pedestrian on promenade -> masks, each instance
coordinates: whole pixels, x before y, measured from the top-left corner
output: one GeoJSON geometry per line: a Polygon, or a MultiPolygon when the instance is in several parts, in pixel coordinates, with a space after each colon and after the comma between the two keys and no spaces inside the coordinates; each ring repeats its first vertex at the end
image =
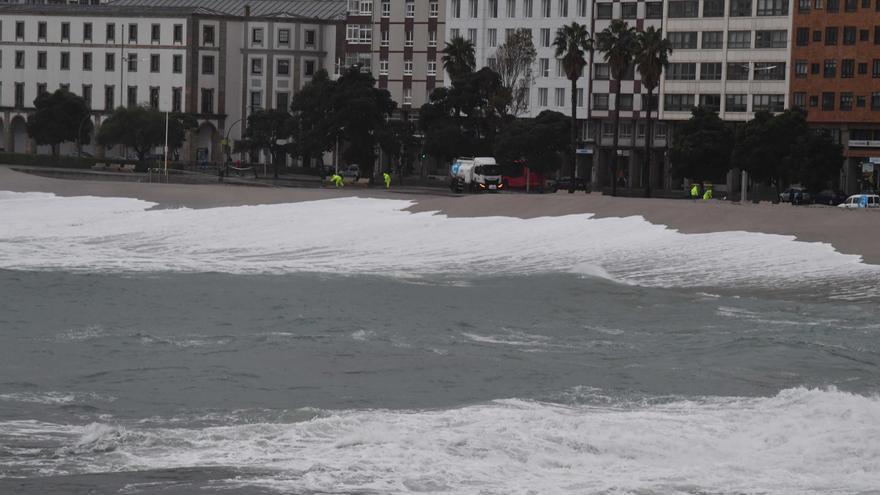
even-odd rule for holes
{"type": "Polygon", "coordinates": [[[334,183],[336,188],[340,188],[344,187],[344,183],[343,179],[339,174],[335,173],[331,176],[331,182],[333,182],[334,183]]]}
{"type": "Polygon", "coordinates": [[[390,189],[391,181],[391,177],[390,173],[386,171],[386,172],[383,173],[383,177],[386,189],[390,189]]]}

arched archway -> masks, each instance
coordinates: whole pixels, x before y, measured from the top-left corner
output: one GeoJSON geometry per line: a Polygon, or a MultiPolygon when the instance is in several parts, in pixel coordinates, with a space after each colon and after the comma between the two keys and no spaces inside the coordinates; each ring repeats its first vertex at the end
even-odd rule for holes
{"type": "Polygon", "coordinates": [[[195,158],[198,163],[208,163],[214,161],[217,153],[216,147],[218,144],[218,134],[217,129],[211,122],[203,122],[198,128],[196,135],[195,158]]]}
{"type": "Polygon", "coordinates": [[[29,137],[27,131],[26,120],[21,116],[19,115],[12,118],[8,132],[10,132],[12,136],[11,143],[11,152],[19,153],[23,153],[27,152],[27,145],[29,137]]]}

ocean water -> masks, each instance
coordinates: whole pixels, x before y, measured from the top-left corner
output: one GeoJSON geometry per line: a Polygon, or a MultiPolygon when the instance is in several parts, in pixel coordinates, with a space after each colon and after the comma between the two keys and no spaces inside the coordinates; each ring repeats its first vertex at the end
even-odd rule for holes
{"type": "Polygon", "coordinates": [[[824,245],[778,236],[743,233],[683,235],[637,218],[595,220],[588,215],[533,219],[491,218],[457,219],[405,212],[408,202],[351,198],[307,203],[198,210],[162,209],[138,200],[0,193],[0,493],[213,493],[382,494],[386,493],[817,494],[878,493],[880,482],[880,320],[879,269],[824,245]]]}

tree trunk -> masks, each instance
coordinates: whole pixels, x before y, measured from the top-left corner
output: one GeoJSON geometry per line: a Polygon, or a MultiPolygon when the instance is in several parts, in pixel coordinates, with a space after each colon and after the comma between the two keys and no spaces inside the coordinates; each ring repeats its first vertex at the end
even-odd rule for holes
{"type": "Polygon", "coordinates": [[[652,107],[652,96],[654,88],[648,87],[648,99],[646,107],[646,119],[645,145],[644,176],[645,197],[651,197],[651,157],[653,120],[651,115],[652,107]]]}
{"type": "Polygon", "coordinates": [[[570,132],[571,140],[571,179],[569,182],[569,192],[575,192],[577,185],[577,130],[576,107],[576,88],[577,78],[571,80],[571,128],[570,132]]]}
{"type": "Polygon", "coordinates": [[[619,99],[621,92],[621,86],[619,78],[615,93],[615,108],[613,114],[613,125],[612,160],[612,196],[616,196],[617,188],[618,156],[619,128],[619,111],[618,107],[619,103],[619,99]]]}

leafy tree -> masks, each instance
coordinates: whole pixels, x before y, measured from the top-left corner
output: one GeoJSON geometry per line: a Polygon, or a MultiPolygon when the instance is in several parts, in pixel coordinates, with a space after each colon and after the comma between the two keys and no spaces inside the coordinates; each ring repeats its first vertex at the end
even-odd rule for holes
{"type": "Polygon", "coordinates": [[[570,118],[559,112],[544,110],[535,119],[519,119],[509,124],[495,139],[495,156],[500,164],[510,167],[516,162],[523,161],[531,171],[544,173],[558,169],[562,162],[562,158],[569,143],[568,132],[571,125],[570,118]]]}
{"type": "Polygon", "coordinates": [[[844,161],[842,146],[834,142],[830,133],[824,129],[809,129],[807,133],[800,136],[793,148],[793,154],[791,162],[793,167],[792,174],[804,186],[815,191],[828,187],[829,182],[833,181],[839,173],[844,161]]]}
{"type": "Polygon", "coordinates": [[[672,146],[670,152],[673,175],[677,177],[686,177],[698,182],[709,180],[716,180],[724,176],[730,168],[730,158],[734,145],[734,136],[730,127],[718,117],[716,112],[701,107],[693,108],[691,118],[676,127],[672,146]]]}
{"type": "Polygon", "coordinates": [[[453,82],[458,78],[468,73],[473,72],[476,66],[475,55],[475,48],[472,42],[461,37],[455,37],[447,43],[441,52],[443,55],[441,59],[444,68],[453,82]]]}
{"type": "Polygon", "coordinates": [[[651,196],[651,156],[653,119],[651,114],[654,90],[658,87],[663,69],[669,65],[669,56],[672,52],[671,44],[668,39],[663,38],[662,31],[650,26],[637,34],[637,49],[635,55],[635,62],[641,77],[642,84],[648,91],[646,110],[645,157],[643,172],[646,198],[651,196]]]}
{"type": "Polygon", "coordinates": [[[618,81],[615,91],[615,108],[613,112],[612,171],[612,195],[616,195],[617,174],[618,168],[619,116],[619,105],[621,90],[621,82],[629,71],[633,64],[635,54],[638,48],[636,30],[628,25],[625,21],[615,18],[608,27],[597,35],[598,49],[603,53],[604,60],[608,63],[612,77],[618,81]]]}
{"type": "MultiPolygon", "coordinates": [[[[593,49],[593,41],[585,26],[572,21],[572,24],[558,29],[554,40],[555,56],[562,59],[562,63],[567,77],[571,82],[571,108],[570,141],[571,149],[570,154],[572,177],[577,177],[577,156],[576,152],[577,146],[577,127],[576,110],[577,106],[576,91],[577,81],[581,75],[584,67],[586,65],[585,54],[593,49]]],[[[571,188],[577,181],[571,180],[571,188]]]]}
{"type": "Polygon", "coordinates": [[[503,87],[510,93],[510,102],[506,111],[511,115],[516,116],[522,113],[528,108],[529,91],[534,81],[534,76],[531,68],[535,60],[536,52],[531,35],[531,30],[517,29],[495,50],[496,65],[497,71],[501,77],[503,87]]]}
{"type": "Polygon", "coordinates": [[[58,156],[60,143],[68,141],[75,141],[88,144],[93,125],[89,117],[90,113],[84,99],[64,89],[59,89],[52,93],[43,92],[34,100],[35,112],[27,118],[27,131],[29,135],[39,145],[51,145],[53,156],[58,156]]]}
{"type": "Polygon", "coordinates": [[[420,143],[415,134],[415,125],[409,121],[408,116],[404,114],[403,119],[390,121],[388,126],[380,133],[379,138],[381,148],[390,158],[392,165],[398,176],[399,183],[402,183],[405,172],[410,171],[420,149],[420,143]]]}
{"type": "Polygon", "coordinates": [[[388,119],[395,110],[396,105],[387,90],[375,88],[375,79],[369,74],[360,71],[358,67],[353,67],[346,70],[340,78],[336,81],[331,99],[331,113],[328,119],[333,129],[342,129],[341,134],[348,143],[343,155],[348,163],[356,163],[371,176],[376,156],[375,151],[379,136],[387,131],[388,119]]]}
{"type": "Polygon", "coordinates": [[[322,69],[315,73],[311,80],[293,95],[291,106],[293,135],[295,135],[295,151],[307,164],[312,156],[321,156],[324,152],[333,148],[338,130],[332,117],[333,109],[332,105],[335,82],[330,79],[327,72],[322,69]]]}
{"type": "Polygon", "coordinates": [[[247,119],[247,125],[242,142],[242,149],[257,150],[269,149],[272,159],[274,179],[278,179],[279,173],[278,166],[279,160],[279,155],[289,148],[288,144],[279,144],[278,141],[290,139],[293,131],[293,120],[290,114],[285,110],[260,110],[250,114],[247,119]]]}
{"type": "MultiPolygon", "coordinates": [[[[119,107],[104,121],[99,130],[96,139],[98,144],[105,146],[124,145],[135,150],[140,161],[143,161],[151,149],[165,144],[165,131],[166,113],[143,105],[131,107],[119,107]]],[[[191,115],[179,114],[169,114],[168,127],[168,143],[169,149],[179,148],[184,143],[186,130],[195,127],[196,121],[191,115]]]]}

